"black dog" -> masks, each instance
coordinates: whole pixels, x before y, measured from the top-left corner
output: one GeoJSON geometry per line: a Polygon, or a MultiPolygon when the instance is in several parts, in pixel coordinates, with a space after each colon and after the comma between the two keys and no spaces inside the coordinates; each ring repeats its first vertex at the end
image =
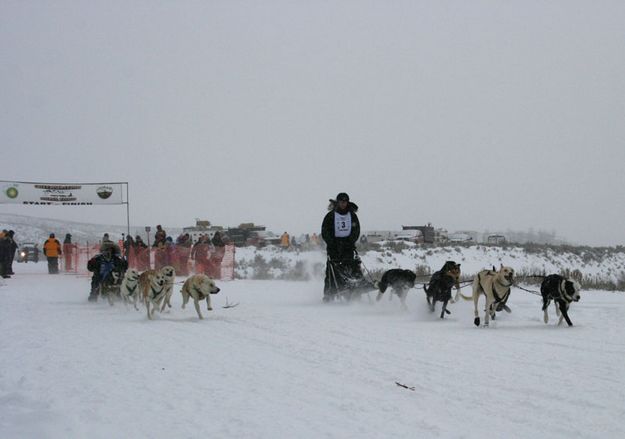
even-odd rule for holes
{"type": "Polygon", "coordinates": [[[408,289],[413,288],[416,278],[416,274],[410,270],[400,269],[392,269],[385,272],[377,286],[380,292],[375,300],[379,301],[386,290],[390,286],[393,290],[393,292],[399,296],[403,308],[407,309],[405,302],[408,289]]]}
{"type": "Polygon", "coordinates": [[[558,324],[559,326],[564,318],[569,326],[573,326],[568,314],[569,305],[573,302],[578,302],[580,299],[580,285],[577,281],[571,280],[557,274],[553,274],[546,277],[541,284],[541,292],[543,299],[544,322],[548,324],[548,313],[547,309],[552,299],[556,306],[556,310],[560,317],[558,324]]]}
{"type": "Polygon", "coordinates": [[[426,298],[431,312],[434,312],[436,302],[442,302],[443,306],[441,311],[440,318],[444,318],[445,313],[450,314],[450,310],[447,310],[447,305],[452,296],[451,291],[452,287],[455,285],[459,292],[460,264],[457,264],[453,261],[447,261],[441,269],[433,274],[428,285],[423,287],[426,294],[426,298]]]}

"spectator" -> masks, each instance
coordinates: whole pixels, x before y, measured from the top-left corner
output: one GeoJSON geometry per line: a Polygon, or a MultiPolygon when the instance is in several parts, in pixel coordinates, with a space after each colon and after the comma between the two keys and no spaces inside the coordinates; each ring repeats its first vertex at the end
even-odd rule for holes
{"type": "Polygon", "coordinates": [[[318,247],[320,243],[318,235],[315,233],[314,232],[310,238],[311,245],[314,247],[318,247]]]}
{"type": "Polygon", "coordinates": [[[161,225],[157,225],[156,227],[155,238],[154,242],[153,247],[157,248],[161,245],[164,247],[167,236],[165,230],[163,230],[161,225]]]}
{"type": "Polygon", "coordinates": [[[49,274],[59,274],[58,263],[58,259],[61,254],[62,256],[62,251],[60,242],[55,238],[55,234],[51,233],[48,238],[45,242],[43,246],[43,250],[44,254],[47,258],[48,264],[48,270],[49,274]]]}
{"type": "Polygon", "coordinates": [[[106,249],[110,248],[113,250],[113,254],[121,257],[121,251],[118,245],[109,238],[109,234],[108,233],[104,233],[101,243],[100,248],[100,253],[103,253],[106,249]]]}
{"type": "Polygon", "coordinates": [[[39,257],[39,250],[38,245],[39,244],[35,243],[33,248],[34,258],[34,262],[38,263],[39,257]]]}
{"type": "Polygon", "coordinates": [[[202,235],[194,245],[191,251],[191,257],[195,262],[195,274],[207,274],[209,262],[208,263],[209,247],[209,239],[207,235],[202,235]]]}
{"type": "Polygon", "coordinates": [[[63,244],[64,264],[65,271],[73,271],[72,261],[72,257],[74,253],[74,249],[75,245],[71,241],[72,235],[68,233],[65,236],[63,244]]]}
{"type": "Polygon", "coordinates": [[[213,236],[212,240],[213,248],[210,258],[208,262],[208,275],[215,279],[221,279],[221,265],[225,252],[225,243],[221,233],[218,230],[213,236]]]}
{"type": "Polygon", "coordinates": [[[8,234],[8,230],[3,230],[0,234],[0,276],[3,278],[10,278],[11,276],[9,273],[9,264],[8,264],[10,248],[10,243],[8,234]]]}
{"type": "Polygon", "coordinates": [[[124,256],[126,257],[127,261],[131,255],[132,252],[134,258],[134,248],[135,244],[133,238],[129,233],[123,243],[124,256]]]}
{"type": "Polygon", "coordinates": [[[139,235],[136,235],[134,243],[134,251],[136,259],[136,266],[139,271],[144,271],[150,269],[150,250],[146,244],[139,235]]]}
{"type": "Polygon", "coordinates": [[[280,244],[283,249],[287,249],[289,247],[290,243],[290,238],[289,234],[285,231],[281,236],[281,242],[280,244]]]}
{"type": "Polygon", "coordinates": [[[163,266],[168,265],[172,266],[172,265],[176,264],[177,258],[177,249],[173,241],[173,237],[167,236],[165,243],[165,257],[163,266]]]}
{"type": "Polygon", "coordinates": [[[7,234],[9,246],[8,250],[7,263],[7,267],[8,275],[14,275],[12,267],[16,251],[18,246],[14,239],[14,230],[9,230],[7,234]]]}
{"type": "Polygon", "coordinates": [[[176,273],[182,276],[188,276],[188,262],[191,251],[191,239],[189,233],[184,234],[179,236],[177,240],[176,248],[177,252],[177,260],[176,273]]]}

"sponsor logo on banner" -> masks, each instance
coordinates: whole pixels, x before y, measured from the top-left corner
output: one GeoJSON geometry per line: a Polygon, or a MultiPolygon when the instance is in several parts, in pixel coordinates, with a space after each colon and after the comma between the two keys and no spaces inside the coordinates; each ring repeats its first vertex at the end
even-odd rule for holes
{"type": "Polygon", "coordinates": [[[97,188],[96,192],[98,196],[102,199],[108,199],[113,193],[113,187],[109,186],[101,186],[97,188]]]}
{"type": "Polygon", "coordinates": [[[19,194],[19,192],[16,186],[9,186],[5,191],[6,196],[11,199],[16,199],[19,194]]]}

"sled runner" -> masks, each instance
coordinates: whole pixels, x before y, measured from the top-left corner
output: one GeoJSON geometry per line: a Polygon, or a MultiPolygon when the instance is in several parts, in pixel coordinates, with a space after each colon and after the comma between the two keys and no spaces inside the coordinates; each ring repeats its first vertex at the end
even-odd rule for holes
{"type": "Polygon", "coordinates": [[[373,282],[366,280],[361,269],[361,259],[356,255],[353,259],[349,260],[334,261],[328,258],[327,264],[328,278],[329,285],[326,285],[326,290],[324,296],[324,301],[338,300],[347,302],[360,299],[362,295],[366,293],[370,301],[369,291],[376,289],[373,282]]]}

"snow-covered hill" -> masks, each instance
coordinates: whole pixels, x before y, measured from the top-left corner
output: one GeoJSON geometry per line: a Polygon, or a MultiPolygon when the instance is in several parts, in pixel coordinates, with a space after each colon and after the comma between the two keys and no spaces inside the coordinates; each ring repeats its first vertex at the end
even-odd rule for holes
{"type": "MultiPolygon", "coordinates": [[[[104,233],[109,233],[110,238],[114,240],[122,239],[122,234],[127,232],[126,226],[114,225],[91,224],[85,223],[35,217],[11,214],[0,214],[0,229],[14,230],[16,233],[15,238],[18,243],[27,242],[43,243],[48,238],[50,233],[55,233],[57,238],[62,240],[66,233],[71,233],[73,242],[82,244],[98,242],[101,240],[104,233]]],[[[132,235],[140,234],[145,242],[146,236],[145,227],[131,227],[130,230],[132,235]]],[[[167,232],[175,237],[182,231],[178,228],[170,228],[164,227],[167,232]]],[[[152,230],[156,229],[153,224],[152,230]]]]}
{"type": "MultiPolygon", "coordinates": [[[[379,272],[391,268],[418,269],[422,273],[437,271],[448,259],[460,263],[464,275],[470,277],[482,269],[503,264],[513,267],[519,275],[543,274],[580,271],[584,278],[586,285],[609,283],[620,286],[625,276],[625,249],[596,249],[584,247],[554,248],[544,246],[538,250],[520,246],[501,247],[478,245],[464,247],[456,246],[426,247],[410,246],[400,250],[385,249],[367,251],[360,254],[364,267],[376,277],[379,272]]],[[[326,256],[322,251],[309,251],[305,252],[285,251],[275,247],[261,249],[249,248],[237,249],[236,258],[237,264],[236,273],[239,278],[272,279],[309,279],[323,276],[326,256]]]]}

